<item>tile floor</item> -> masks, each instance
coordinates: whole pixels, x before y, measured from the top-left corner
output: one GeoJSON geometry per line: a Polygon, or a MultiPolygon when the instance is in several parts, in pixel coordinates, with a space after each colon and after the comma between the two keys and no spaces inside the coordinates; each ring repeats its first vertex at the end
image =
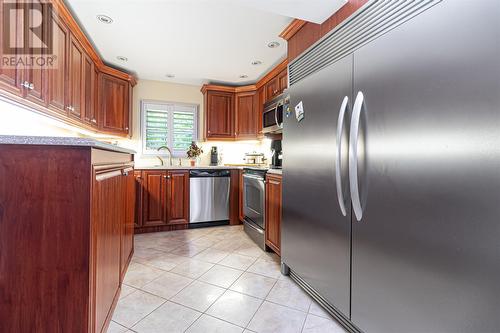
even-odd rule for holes
{"type": "Polygon", "coordinates": [[[274,253],[266,253],[259,248],[246,236],[240,225],[135,235],[135,254],[125,277],[122,292],[109,328],[108,333],[123,332],[151,333],[156,332],[222,333],[226,332],[289,333],[345,333],[343,329],[289,278],[280,274],[279,258],[274,253]]]}

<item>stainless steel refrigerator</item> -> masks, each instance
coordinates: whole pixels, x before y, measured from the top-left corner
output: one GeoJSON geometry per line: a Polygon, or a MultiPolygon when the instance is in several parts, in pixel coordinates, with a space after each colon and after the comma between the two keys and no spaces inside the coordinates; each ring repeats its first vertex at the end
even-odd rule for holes
{"type": "Polygon", "coordinates": [[[289,65],[291,108],[284,120],[283,139],[283,193],[282,260],[285,270],[349,330],[368,332],[499,332],[500,326],[500,0],[444,0],[440,1],[371,1],[350,20],[307,50],[289,65]],[[296,116],[303,108],[303,120],[296,116]]]}

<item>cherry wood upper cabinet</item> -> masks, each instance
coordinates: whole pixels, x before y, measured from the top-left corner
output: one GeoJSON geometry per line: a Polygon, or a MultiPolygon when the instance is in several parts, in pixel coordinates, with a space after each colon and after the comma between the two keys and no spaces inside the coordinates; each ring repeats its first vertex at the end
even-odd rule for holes
{"type": "Polygon", "coordinates": [[[266,100],[270,100],[276,96],[280,94],[280,86],[279,84],[280,82],[278,77],[274,77],[265,85],[266,95],[266,100]]]}
{"type": "MultiPolygon", "coordinates": [[[[1,89],[18,96],[22,96],[24,90],[21,85],[23,82],[23,68],[20,66],[15,68],[5,67],[1,61],[0,64],[0,89],[1,89]]],[[[23,39],[22,26],[24,19],[19,17],[14,20],[14,22],[10,21],[9,14],[5,9],[4,4],[8,1],[0,0],[0,46],[8,45],[9,41],[3,38],[7,36],[5,30],[7,27],[7,22],[8,22],[11,35],[14,34],[16,41],[16,45],[22,46],[24,42],[23,39]]],[[[4,48],[0,47],[0,57],[9,56],[11,55],[4,54],[4,48]]]]}
{"type": "Polygon", "coordinates": [[[167,176],[167,193],[166,208],[167,224],[185,224],[189,223],[189,171],[183,170],[177,170],[175,171],[168,171],[167,176]]]}
{"type": "Polygon", "coordinates": [[[157,226],[166,224],[166,211],[165,207],[167,176],[165,171],[148,170],[143,172],[143,185],[144,189],[143,196],[143,215],[142,222],[143,226],[157,226]]]}
{"type": "Polygon", "coordinates": [[[235,127],[236,127],[235,134],[236,138],[241,139],[255,139],[259,131],[258,128],[259,119],[258,121],[259,109],[257,104],[258,100],[257,92],[253,91],[249,92],[236,93],[236,107],[235,111],[236,116],[235,127]]]}
{"type": "Polygon", "coordinates": [[[69,58],[68,62],[69,66],[68,75],[68,84],[67,107],[69,115],[78,119],[82,119],[82,110],[83,82],[83,72],[84,56],[83,51],[79,43],[74,37],[73,35],[70,35],[69,50],[69,58]]]}
{"type": "Polygon", "coordinates": [[[266,181],[266,227],[265,231],[266,245],[269,247],[279,255],[280,255],[281,243],[281,230],[282,208],[282,175],[266,174],[266,181]]]}
{"type": "Polygon", "coordinates": [[[70,33],[67,26],[54,11],[51,16],[52,20],[53,53],[55,54],[54,66],[47,70],[48,77],[47,98],[48,108],[60,114],[67,114],[68,110],[66,108],[67,84],[67,58],[69,38],[70,33]]]}
{"type": "Polygon", "coordinates": [[[206,138],[217,139],[232,139],[235,137],[234,128],[234,93],[219,91],[207,91],[205,100],[206,114],[206,138]]]}
{"type": "MultiPolygon", "coordinates": [[[[47,102],[47,91],[48,79],[47,74],[48,71],[46,67],[39,67],[27,66],[24,73],[25,75],[23,81],[25,83],[24,92],[24,97],[31,101],[39,104],[45,106],[47,102]]],[[[32,22],[37,19],[33,17],[36,9],[48,10],[42,7],[42,1],[38,0],[39,1],[31,1],[26,3],[27,12],[25,10],[25,24],[29,24],[29,26],[33,26],[32,22]]],[[[44,36],[47,36],[49,26],[46,22],[42,21],[41,31],[44,36]]],[[[35,45],[33,39],[35,35],[33,34],[25,34],[25,38],[27,39],[27,45],[35,45]]],[[[33,57],[40,56],[30,51],[28,56],[33,57]]],[[[43,15],[47,17],[48,12],[43,15]]],[[[47,55],[44,52],[43,55],[47,55]]]]}
{"type": "Polygon", "coordinates": [[[287,69],[285,69],[278,74],[279,86],[279,90],[281,94],[285,89],[289,88],[288,87],[288,74],[287,69]]]}
{"type": "Polygon", "coordinates": [[[95,101],[96,97],[95,92],[96,80],[96,76],[93,61],[87,56],[89,55],[84,54],[83,67],[83,96],[82,100],[83,104],[83,120],[88,124],[94,127],[98,126],[96,113],[97,109],[95,101]]]}
{"type": "Polygon", "coordinates": [[[130,106],[131,88],[129,82],[125,80],[106,74],[101,74],[99,82],[99,102],[101,115],[100,128],[105,132],[109,133],[124,134],[129,134],[130,106]]]}

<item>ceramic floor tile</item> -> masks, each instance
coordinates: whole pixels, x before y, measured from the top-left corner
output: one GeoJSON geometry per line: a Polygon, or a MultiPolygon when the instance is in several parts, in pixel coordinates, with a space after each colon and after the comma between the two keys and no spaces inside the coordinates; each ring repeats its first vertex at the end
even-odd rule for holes
{"type": "Polygon", "coordinates": [[[266,277],[262,275],[246,272],[245,271],[238,279],[230,288],[231,290],[243,293],[252,296],[264,299],[269,293],[277,280],[272,278],[266,277]]]}
{"type": "Polygon", "coordinates": [[[272,261],[270,261],[262,259],[258,259],[255,263],[250,266],[247,270],[249,272],[260,274],[268,277],[275,278],[279,278],[281,274],[280,269],[280,265],[272,261]]]}
{"type": "Polygon", "coordinates": [[[261,304],[262,300],[236,292],[228,290],[208,309],[206,313],[213,316],[237,325],[244,327],[246,327],[261,304]]]}
{"type": "Polygon", "coordinates": [[[222,265],[237,269],[244,270],[248,269],[256,260],[254,257],[250,257],[235,253],[232,253],[219,262],[220,265],[222,265]]]}
{"type": "Polygon", "coordinates": [[[258,258],[261,259],[262,259],[275,262],[279,264],[281,263],[280,258],[276,253],[272,252],[265,252],[258,258]]]}
{"type": "Polygon", "coordinates": [[[146,248],[137,246],[134,248],[134,252],[133,257],[136,258],[146,259],[151,259],[155,257],[165,253],[165,252],[152,248],[146,248]]]}
{"type": "Polygon", "coordinates": [[[190,241],[190,244],[198,246],[210,247],[215,244],[215,241],[206,236],[202,236],[202,237],[194,239],[195,240],[190,241]]]}
{"type": "Polygon", "coordinates": [[[121,288],[120,297],[121,298],[123,298],[129,295],[137,290],[136,288],[129,286],[124,283],[123,283],[121,288]]]}
{"type": "Polygon", "coordinates": [[[168,271],[174,268],[178,265],[187,260],[187,258],[169,253],[166,253],[162,255],[148,260],[147,261],[148,265],[150,265],[163,270],[168,271]]]}
{"type": "Polygon", "coordinates": [[[165,272],[164,271],[145,265],[134,262],[132,262],[129,266],[124,278],[124,283],[128,285],[136,288],[140,288],[158,277],[165,272]]]}
{"type": "Polygon", "coordinates": [[[228,288],[242,275],[243,271],[232,268],[219,265],[215,265],[215,266],[201,276],[198,280],[219,286],[224,288],[228,288]]]}
{"type": "Polygon", "coordinates": [[[178,294],[171,298],[171,301],[194,309],[203,312],[207,310],[224,292],[224,289],[213,285],[198,281],[195,281],[180,292],[178,294]]]}
{"type": "Polygon", "coordinates": [[[125,333],[129,329],[113,321],[111,321],[108,327],[107,333],[125,333]]]}
{"type": "Polygon", "coordinates": [[[312,303],[309,309],[309,313],[318,316],[323,317],[328,319],[332,319],[332,318],[328,312],[322,308],[319,304],[314,301],[312,301],[312,303]]]}
{"type": "Polygon", "coordinates": [[[286,306],[305,312],[308,312],[312,301],[311,297],[306,293],[294,282],[290,279],[286,280],[280,280],[276,282],[276,283],[268,295],[266,300],[286,306]]]}
{"type": "Polygon", "coordinates": [[[134,326],[132,329],[139,333],[157,333],[161,332],[178,333],[182,333],[193,323],[198,319],[201,313],[183,306],[169,302],[168,301],[134,326]]]}
{"type": "Polygon", "coordinates": [[[225,239],[215,242],[217,243],[212,246],[212,248],[218,249],[224,251],[231,252],[241,247],[242,244],[240,240],[236,239],[235,240],[234,237],[230,239],[225,239]]]}
{"type": "Polygon", "coordinates": [[[265,301],[255,315],[248,326],[249,329],[258,333],[300,333],[306,317],[306,313],[283,306],[265,301]]]}
{"type": "Polygon", "coordinates": [[[321,317],[310,314],[308,314],[302,332],[305,333],[347,333],[347,331],[334,320],[321,317]]]}
{"type": "Polygon", "coordinates": [[[229,323],[225,321],[215,318],[205,314],[203,314],[185,333],[239,333],[243,332],[243,328],[237,326],[229,323]]]}
{"type": "Polygon", "coordinates": [[[170,253],[181,256],[188,257],[192,257],[208,248],[204,246],[200,246],[189,243],[187,243],[171,251],[170,253]]]}
{"type": "Polygon", "coordinates": [[[193,259],[195,259],[212,263],[217,263],[219,262],[227,256],[229,255],[229,252],[219,250],[211,248],[209,248],[193,257],[193,259]]]}
{"type": "Polygon", "coordinates": [[[243,245],[239,248],[234,251],[235,252],[244,255],[257,258],[261,256],[262,255],[264,251],[256,245],[254,244],[250,244],[246,245],[243,245]]]}
{"type": "Polygon", "coordinates": [[[112,320],[125,327],[130,328],[166,301],[161,298],[139,290],[118,301],[112,320]]]}
{"type": "Polygon", "coordinates": [[[197,279],[211,268],[215,265],[214,264],[203,261],[196,260],[190,259],[178,265],[170,271],[173,273],[179,274],[193,279],[197,279]]]}
{"type": "Polygon", "coordinates": [[[158,278],[147,284],[141,288],[143,290],[166,299],[168,299],[174,296],[184,288],[195,280],[172,273],[166,272],[158,278]]]}

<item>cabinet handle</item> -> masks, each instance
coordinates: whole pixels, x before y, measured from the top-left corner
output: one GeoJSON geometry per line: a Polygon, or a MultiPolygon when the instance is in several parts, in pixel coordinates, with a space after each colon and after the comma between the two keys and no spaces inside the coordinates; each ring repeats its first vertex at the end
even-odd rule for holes
{"type": "Polygon", "coordinates": [[[167,176],[165,175],[162,177],[165,179],[167,179],[167,176]]]}
{"type": "Polygon", "coordinates": [[[209,134],[212,132],[209,130],[206,132],[209,134]]]}
{"type": "Polygon", "coordinates": [[[125,131],[126,129],[128,132],[129,128],[130,127],[125,127],[125,131]]]}
{"type": "Polygon", "coordinates": [[[275,181],[270,180],[270,181],[267,182],[274,185],[280,185],[280,183],[275,181]]]}
{"type": "Polygon", "coordinates": [[[30,90],[34,90],[34,84],[32,83],[30,83],[28,87],[30,90]]]}
{"type": "Polygon", "coordinates": [[[21,86],[25,88],[29,88],[29,83],[26,81],[25,81],[21,83],[21,86]]]}
{"type": "Polygon", "coordinates": [[[91,122],[93,123],[97,123],[96,119],[92,119],[91,122]]]}

